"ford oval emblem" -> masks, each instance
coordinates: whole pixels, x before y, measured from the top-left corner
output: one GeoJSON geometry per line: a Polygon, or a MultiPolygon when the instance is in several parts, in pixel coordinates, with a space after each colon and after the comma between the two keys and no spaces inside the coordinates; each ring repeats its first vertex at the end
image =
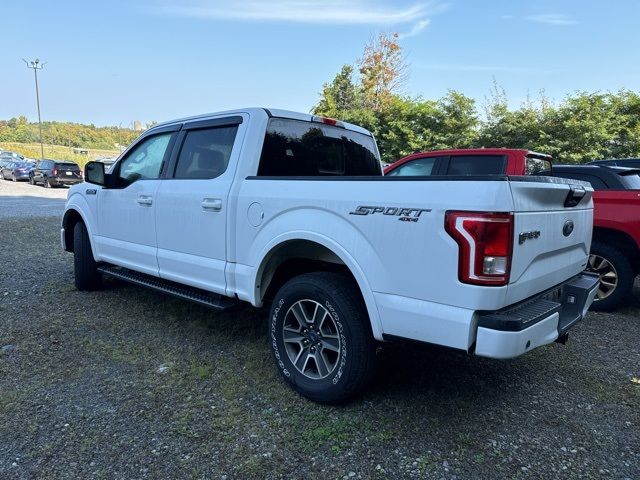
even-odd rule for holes
{"type": "Polygon", "coordinates": [[[567,221],[566,221],[563,227],[563,235],[566,237],[570,236],[574,229],[574,225],[573,221],[569,220],[567,221]]]}

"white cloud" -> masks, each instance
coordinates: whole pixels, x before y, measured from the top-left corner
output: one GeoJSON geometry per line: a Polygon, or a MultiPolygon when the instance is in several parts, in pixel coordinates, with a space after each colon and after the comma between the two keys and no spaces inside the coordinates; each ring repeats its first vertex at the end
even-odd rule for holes
{"type": "Polygon", "coordinates": [[[412,37],[417,35],[423,31],[431,22],[431,20],[427,18],[428,19],[421,20],[414,24],[412,28],[408,32],[400,33],[399,36],[402,39],[412,37]]]}
{"type": "Polygon", "coordinates": [[[429,13],[427,3],[418,3],[405,7],[393,7],[366,0],[356,0],[348,2],[338,0],[245,0],[232,2],[225,0],[199,0],[181,4],[173,3],[160,6],[160,13],[205,19],[229,20],[272,21],[304,23],[388,25],[406,24],[423,20],[429,13]]]}
{"type": "Polygon", "coordinates": [[[528,20],[549,25],[560,26],[565,26],[574,25],[578,24],[578,21],[572,17],[564,14],[550,13],[548,14],[543,14],[528,16],[527,18],[528,20]]]}

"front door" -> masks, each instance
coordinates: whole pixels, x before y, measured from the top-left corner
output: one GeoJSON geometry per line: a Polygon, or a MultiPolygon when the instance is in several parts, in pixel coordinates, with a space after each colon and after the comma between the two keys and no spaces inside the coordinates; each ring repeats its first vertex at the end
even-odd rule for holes
{"type": "Polygon", "coordinates": [[[166,131],[150,135],[142,139],[126,153],[118,163],[112,174],[116,175],[115,188],[102,188],[97,191],[98,219],[98,231],[95,240],[98,255],[101,260],[141,272],[157,276],[158,272],[155,218],[156,206],[156,196],[161,180],[162,170],[170,153],[176,132],[166,131]]]}
{"type": "Polygon", "coordinates": [[[225,294],[226,240],[226,227],[229,209],[228,198],[234,175],[234,167],[240,149],[233,146],[240,144],[242,117],[235,116],[185,124],[177,142],[178,147],[170,164],[170,168],[158,191],[156,216],[159,268],[161,277],[221,294],[225,294]]]}

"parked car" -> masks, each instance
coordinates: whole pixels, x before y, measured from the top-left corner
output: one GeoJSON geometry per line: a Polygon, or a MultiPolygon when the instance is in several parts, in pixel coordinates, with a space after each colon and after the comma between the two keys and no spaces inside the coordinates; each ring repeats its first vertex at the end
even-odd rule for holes
{"type": "Polygon", "coordinates": [[[632,169],[591,164],[591,165],[553,166],[553,175],[559,177],[587,181],[594,187],[594,231],[588,270],[597,273],[600,277],[600,286],[592,309],[607,311],[614,309],[631,291],[635,278],[640,272],[640,169],[632,169]]]}
{"type": "Polygon", "coordinates": [[[101,158],[98,158],[94,161],[102,162],[105,166],[105,171],[109,171],[112,166],[116,161],[118,157],[105,157],[101,158]]]}
{"type": "Polygon", "coordinates": [[[376,142],[369,131],[354,125],[301,113],[253,108],[178,120],[151,127],[129,147],[109,173],[100,162],[89,162],[85,168],[87,184],[70,189],[62,222],[61,247],[74,254],[75,284],[79,290],[99,289],[103,275],[115,277],[215,308],[227,310],[243,300],[257,307],[270,303],[269,342],[276,367],[290,386],[311,400],[332,403],[343,401],[359,392],[372,376],[378,342],[403,338],[451,347],[484,357],[511,358],[557,340],[565,342],[568,329],[584,316],[598,289],[598,276],[584,272],[591,240],[593,212],[590,186],[584,182],[545,178],[511,180],[506,177],[438,177],[414,179],[395,176],[383,177],[376,142]]]}
{"type": "Polygon", "coordinates": [[[0,153],[0,161],[4,160],[9,161],[22,161],[24,160],[24,156],[18,153],[9,151],[4,151],[0,153]]]}
{"type": "Polygon", "coordinates": [[[527,150],[498,148],[489,148],[485,149],[466,149],[442,150],[427,152],[418,152],[398,160],[384,169],[384,174],[392,176],[470,175],[535,175],[541,172],[551,170],[551,156],[527,150]]]}
{"type": "Polygon", "coordinates": [[[0,178],[7,180],[19,181],[23,180],[25,181],[29,180],[30,171],[34,168],[34,164],[27,162],[8,162],[4,167],[0,168],[0,178]]]}
{"type": "Polygon", "coordinates": [[[627,158],[625,159],[614,159],[600,160],[592,161],[587,164],[591,165],[619,166],[621,167],[632,168],[640,169],[640,158],[627,158]]]}
{"type": "Polygon", "coordinates": [[[69,186],[74,185],[83,181],[82,173],[78,165],[74,162],[49,160],[45,159],[36,163],[29,176],[29,181],[31,185],[41,184],[45,187],[52,187],[68,185],[69,186]]]}

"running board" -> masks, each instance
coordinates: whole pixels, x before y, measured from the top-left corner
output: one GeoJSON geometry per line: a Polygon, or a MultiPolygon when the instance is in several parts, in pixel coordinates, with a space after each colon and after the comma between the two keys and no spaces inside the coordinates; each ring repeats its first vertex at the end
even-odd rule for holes
{"type": "Polygon", "coordinates": [[[137,272],[121,267],[109,265],[100,265],[97,270],[106,275],[180,298],[220,311],[228,310],[237,305],[237,302],[230,298],[200,289],[184,285],[137,272]]]}

